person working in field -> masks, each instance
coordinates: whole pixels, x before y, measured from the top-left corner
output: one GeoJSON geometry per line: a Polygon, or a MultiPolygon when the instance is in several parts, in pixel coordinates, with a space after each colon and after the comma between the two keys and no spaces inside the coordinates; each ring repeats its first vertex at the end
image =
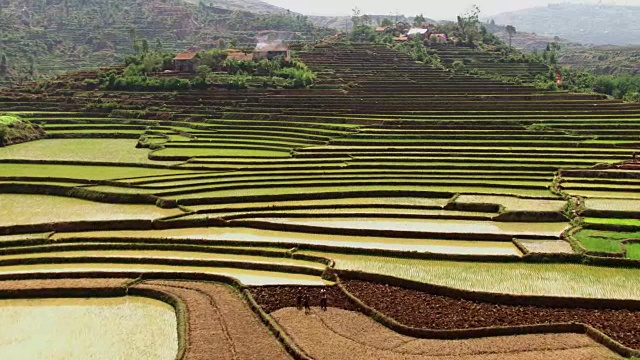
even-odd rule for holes
{"type": "Polygon", "coordinates": [[[310,295],[306,294],[304,296],[304,306],[305,314],[310,314],[311,311],[310,306],[310,301],[309,296],[310,295]]]}
{"type": "Polygon", "coordinates": [[[296,300],[296,308],[299,310],[303,309],[302,308],[303,293],[301,287],[299,287],[297,291],[296,300]]]}
{"type": "Polygon", "coordinates": [[[328,301],[326,289],[322,288],[324,289],[321,289],[320,300],[321,309],[324,311],[328,310],[327,309],[327,303],[328,301]]]}

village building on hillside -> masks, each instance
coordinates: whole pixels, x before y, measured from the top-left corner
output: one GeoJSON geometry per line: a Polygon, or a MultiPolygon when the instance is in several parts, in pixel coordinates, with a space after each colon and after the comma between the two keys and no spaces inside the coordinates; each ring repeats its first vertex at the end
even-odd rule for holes
{"type": "Polygon", "coordinates": [[[282,43],[266,44],[260,43],[256,48],[253,53],[253,59],[257,61],[264,59],[272,60],[278,57],[282,57],[289,61],[290,57],[290,51],[288,45],[282,43]]]}
{"type": "Polygon", "coordinates": [[[429,31],[429,29],[423,28],[412,28],[406,33],[407,37],[411,40],[415,38],[416,37],[418,37],[423,40],[427,38],[429,31]]]}
{"type": "Polygon", "coordinates": [[[435,40],[435,42],[440,43],[445,43],[449,40],[446,34],[442,33],[434,33],[436,34],[431,34],[429,37],[430,40],[435,40]]]}
{"type": "Polygon", "coordinates": [[[393,37],[393,40],[396,42],[405,42],[409,40],[407,36],[405,35],[401,35],[399,36],[393,37]]]}
{"type": "Polygon", "coordinates": [[[236,51],[238,52],[229,52],[226,59],[228,60],[243,61],[251,61],[255,58],[253,53],[245,53],[241,51],[236,51]]]}
{"type": "Polygon", "coordinates": [[[392,30],[392,28],[388,26],[379,26],[375,28],[375,31],[380,33],[385,32],[389,30],[392,30]]]}
{"type": "Polygon", "coordinates": [[[195,61],[199,56],[197,52],[182,52],[184,53],[179,53],[173,58],[174,64],[174,70],[177,72],[191,73],[195,72],[195,61]]]}

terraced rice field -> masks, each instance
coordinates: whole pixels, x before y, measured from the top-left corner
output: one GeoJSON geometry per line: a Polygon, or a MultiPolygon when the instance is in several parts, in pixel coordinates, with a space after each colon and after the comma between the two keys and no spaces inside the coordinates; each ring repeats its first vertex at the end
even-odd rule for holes
{"type": "Polygon", "coordinates": [[[183,214],[179,209],[163,209],[150,205],[134,205],[99,203],[91,201],[66,197],[42,195],[0,194],[0,227],[5,227],[21,225],[45,224],[86,221],[113,221],[137,219],[144,220],[150,220],[183,214]]]}
{"type": "Polygon", "coordinates": [[[0,334],[0,357],[5,359],[48,358],[80,359],[95,358],[126,358],[132,354],[139,354],[140,358],[155,359],[175,359],[178,348],[176,316],[172,307],[161,301],[137,297],[123,297],[111,299],[24,299],[0,301],[0,318],[4,325],[0,334]],[[147,330],[140,331],[141,327],[147,330]]]}
{"type": "MultiPolygon", "coordinates": [[[[252,89],[245,91],[116,92],[104,94],[118,109],[96,106],[96,92],[47,89],[46,97],[17,88],[0,93],[0,113],[14,113],[45,128],[47,139],[0,148],[0,292],[13,298],[51,296],[41,289],[77,297],[114,292],[157,298],[174,306],[179,345],[176,358],[230,359],[281,358],[304,351],[320,360],[324,355],[303,328],[307,325],[366,357],[399,355],[390,349],[373,349],[363,341],[339,340],[326,326],[342,317],[370,326],[362,314],[350,313],[303,319],[291,310],[278,318],[292,336],[271,337],[257,317],[278,333],[271,316],[242,307],[250,296],[220,289],[222,281],[238,288],[285,285],[335,289],[331,268],[377,274],[468,291],[544,297],[553,296],[601,299],[605,308],[623,298],[629,311],[637,310],[640,248],[640,171],[629,158],[640,146],[640,105],[603,98],[599,95],[541,91],[534,88],[426,67],[385,46],[365,44],[325,44],[297,54],[319,77],[314,88],[296,90],[252,89]],[[122,279],[121,284],[81,290],[67,282],[50,283],[56,276],[122,279]],[[241,328],[245,324],[263,337],[253,345],[241,328]],[[255,345],[265,345],[262,355],[255,345]],[[23,283],[37,284],[25,290],[23,283]]],[[[415,340],[425,350],[401,356],[497,356],[503,350],[547,356],[594,358],[612,350],[626,357],[640,353],[608,343],[608,350],[591,342],[598,336],[531,335],[503,340],[506,347],[476,354],[494,340],[459,340],[463,353],[446,352],[447,346],[415,340]]],[[[492,57],[472,49],[437,49],[447,61],[470,56],[476,69],[526,80],[541,70],[530,64],[497,64],[492,57]]],[[[339,330],[352,337],[357,328],[339,330]]],[[[159,358],[141,354],[137,358],[159,358]]]]}

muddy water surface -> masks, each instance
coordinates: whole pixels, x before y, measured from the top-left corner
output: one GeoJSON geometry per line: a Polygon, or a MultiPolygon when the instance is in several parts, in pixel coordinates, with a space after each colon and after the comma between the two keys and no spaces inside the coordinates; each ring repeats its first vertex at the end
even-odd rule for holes
{"type": "Polygon", "coordinates": [[[187,274],[197,273],[208,274],[216,274],[234,278],[246,285],[256,286],[269,285],[307,285],[312,286],[329,284],[318,276],[271,271],[247,270],[235,268],[184,266],[177,266],[146,264],[137,264],[133,265],[127,264],[80,263],[82,264],[44,264],[28,265],[6,266],[0,267],[0,275],[6,274],[65,273],[104,272],[105,277],[114,272],[132,272],[142,274],[152,272],[156,273],[187,274]]]}
{"type": "Polygon", "coordinates": [[[305,225],[332,228],[363,229],[426,232],[449,233],[507,234],[512,235],[530,235],[559,236],[570,225],[566,223],[529,223],[507,222],[448,220],[413,219],[379,218],[264,218],[260,219],[267,222],[289,224],[305,225]]]}
{"type": "Polygon", "coordinates": [[[0,300],[0,359],[116,359],[165,360],[175,359],[178,347],[176,315],[173,308],[166,303],[141,297],[123,297],[104,299],[30,299],[0,300]]]}
{"type": "Polygon", "coordinates": [[[95,238],[101,237],[118,238],[139,238],[177,239],[199,239],[215,241],[228,241],[237,240],[251,242],[259,242],[324,245],[349,248],[394,250],[399,251],[413,251],[452,254],[487,255],[520,255],[519,250],[510,242],[414,239],[354,236],[326,235],[242,228],[198,228],[144,231],[121,231],[99,232],[69,233],[56,233],[53,239],[60,240],[72,237],[95,238]]]}

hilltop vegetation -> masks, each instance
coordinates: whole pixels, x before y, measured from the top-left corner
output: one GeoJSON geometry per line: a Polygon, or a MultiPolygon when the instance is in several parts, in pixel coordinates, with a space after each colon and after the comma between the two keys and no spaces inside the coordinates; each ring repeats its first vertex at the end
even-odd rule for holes
{"type": "MultiPolygon", "coordinates": [[[[171,76],[162,76],[163,71],[173,69],[172,59],[176,54],[150,51],[135,55],[128,56],[125,61],[126,68],[122,71],[116,70],[99,71],[93,79],[78,79],[74,82],[67,82],[66,87],[117,90],[174,90],[201,89],[213,87],[220,87],[230,89],[245,89],[249,87],[274,88],[302,88],[311,85],[316,75],[297,59],[286,59],[281,57],[273,59],[263,59],[258,61],[248,60],[237,60],[228,58],[228,52],[216,49],[198,52],[199,56],[195,62],[196,68],[196,74],[171,74],[171,76]]],[[[45,81],[44,86],[50,84],[45,81]]]]}
{"type": "Polygon", "coordinates": [[[5,60],[0,68],[0,83],[25,81],[38,76],[112,64],[135,52],[134,44],[145,38],[152,47],[165,51],[178,51],[221,38],[234,46],[255,46],[257,32],[264,30],[281,30],[292,31],[294,39],[319,38],[332,32],[318,29],[303,16],[286,12],[263,14],[229,10],[207,5],[196,5],[179,0],[148,1],[144,0],[60,0],[43,2],[39,0],[3,0],[0,10],[0,56],[5,60]]]}
{"type": "Polygon", "coordinates": [[[31,123],[22,119],[18,116],[5,114],[0,113],[0,147],[38,139],[44,137],[44,131],[42,127],[31,123]]]}
{"type": "Polygon", "coordinates": [[[617,45],[640,44],[640,29],[637,25],[637,21],[640,17],[640,7],[626,6],[571,4],[553,4],[546,7],[537,7],[513,12],[503,13],[490,17],[499,25],[513,25],[521,31],[559,37],[587,44],[608,44],[617,45]]]}

